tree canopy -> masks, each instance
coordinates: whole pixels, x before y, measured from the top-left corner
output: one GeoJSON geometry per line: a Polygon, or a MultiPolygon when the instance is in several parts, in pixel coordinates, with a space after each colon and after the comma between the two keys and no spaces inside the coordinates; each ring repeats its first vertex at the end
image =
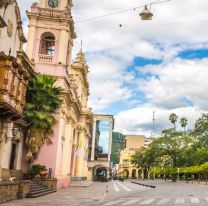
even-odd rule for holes
{"type": "Polygon", "coordinates": [[[193,130],[187,134],[185,131],[185,127],[187,126],[188,122],[187,118],[183,117],[180,119],[180,123],[184,131],[176,130],[175,124],[177,123],[178,116],[174,113],[169,116],[169,119],[174,126],[174,128],[167,129],[162,131],[162,135],[159,137],[154,139],[150,145],[146,148],[143,148],[137,151],[132,157],[132,164],[136,165],[139,168],[169,168],[188,167],[192,167],[201,165],[208,162],[208,114],[203,114],[196,122],[195,126],[193,130]]]}
{"type": "Polygon", "coordinates": [[[26,143],[27,143],[29,150],[27,155],[30,161],[34,160],[38,153],[41,147],[46,143],[51,144],[52,142],[49,136],[53,131],[53,127],[56,122],[54,115],[59,107],[61,106],[62,100],[60,96],[63,89],[55,86],[56,79],[53,77],[48,75],[44,75],[36,74],[30,81],[27,89],[26,96],[26,103],[25,107],[24,112],[30,124],[29,127],[29,131],[26,143]]]}

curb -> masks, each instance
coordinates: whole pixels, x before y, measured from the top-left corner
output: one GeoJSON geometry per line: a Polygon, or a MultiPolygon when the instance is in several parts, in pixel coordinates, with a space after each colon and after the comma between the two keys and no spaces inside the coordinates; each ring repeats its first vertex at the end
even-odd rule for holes
{"type": "Polygon", "coordinates": [[[144,184],[138,182],[132,181],[131,182],[131,183],[141,185],[139,186],[143,186],[153,188],[155,189],[156,187],[157,186],[144,184]]]}

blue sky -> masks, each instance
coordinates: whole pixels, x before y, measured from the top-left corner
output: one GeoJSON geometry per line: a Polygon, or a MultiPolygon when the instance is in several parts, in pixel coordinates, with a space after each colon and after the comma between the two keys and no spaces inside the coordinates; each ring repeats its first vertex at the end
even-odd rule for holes
{"type": "MultiPolygon", "coordinates": [[[[208,4],[207,0],[173,0],[167,3],[152,5],[152,11],[154,15],[153,20],[148,22],[139,20],[139,13],[142,8],[95,20],[81,23],[76,23],[81,20],[100,15],[144,5],[153,2],[150,0],[142,0],[138,1],[132,0],[107,0],[103,1],[93,0],[75,0],[72,12],[75,23],[76,32],[78,38],[74,41],[73,59],[80,48],[81,36],[83,41],[83,49],[86,55],[86,59],[90,69],[89,79],[90,83],[90,93],[89,104],[95,113],[105,113],[115,115],[116,121],[116,130],[121,131],[127,134],[144,134],[148,136],[152,133],[152,114],[155,110],[156,118],[156,129],[158,134],[164,129],[171,126],[168,120],[169,113],[176,112],[180,117],[185,116],[189,119],[189,128],[192,128],[196,119],[200,116],[202,112],[207,112],[208,108],[208,98],[206,94],[208,89],[208,32],[206,19],[208,19],[208,4]],[[119,24],[124,25],[119,28],[119,24]]],[[[25,15],[25,10],[29,10],[33,0],[18,0],[21,7],[25,30],[27,33],[27,19],[25,15]]]]}

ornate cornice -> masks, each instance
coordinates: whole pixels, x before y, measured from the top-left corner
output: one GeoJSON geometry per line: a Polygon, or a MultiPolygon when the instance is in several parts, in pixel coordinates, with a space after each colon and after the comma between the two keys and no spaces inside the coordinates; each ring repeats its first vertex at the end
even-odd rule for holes
{"type": "Polygon", "coordinates": [[[82,132],[83,132],[85,136],[89,138],[90,136],[90,134],[89,127],[85,125],[77,125],[77,128],[76,126],[77,131],[82,132]]]}
{"type": "Polygon", "coordinates": [[[71,35],[71,38],[74,39],[77,37],[75,31],[74,22],[73,18],[71,14],[71,9],[67,8],[64,10],[55,9],[49,8],[42,8],[38,6],[38,4],[34,3],[31,8],[31,12],[27,11],[26,12],[27,15],[29,19],[34,18],[42,19],[44,20],[62,22],[67,22],[66,27],[65,25],[66,30],[69,30],[71,35]]]}
{"type": "Polygon", "coordinates": [[[75,118],[71,115],[69,115],[65,118],[67,118],[67,123],[73,125],[71,126],[75,126],[76,122],[75,118]]]}

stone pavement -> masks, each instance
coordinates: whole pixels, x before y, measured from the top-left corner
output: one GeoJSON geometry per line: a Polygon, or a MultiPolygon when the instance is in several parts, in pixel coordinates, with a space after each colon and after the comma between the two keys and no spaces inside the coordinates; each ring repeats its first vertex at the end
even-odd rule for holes
{"type": "Polygon", "coordinates": [[[3,204],[0,206],[44,206],[48,205],[53,206],[70,206],[91,205],[98,202],[102,200],[105,189],[108,183],[95,183],[90,186],[86,188],[80,187],[71,187],[63,189],[58,190],[58,192],[49,195],[34,199],[29,199],[11,201],[3,204]]]}
{"type": "Polygon", "coordinates": [[[208,206],[208,185],[200,184],[173,183],[171,182],[160,182],[156,181],[154,182],[148,181],[142,182],[148,184],[154,185],[157,187],[155,189],[141,186],[136,184],[132,184],[131,181],[119,182],[121,181],[113,181],[106,183],[95,183],[87,188],[79,187],[70,187],[65,189],[61,189],[56,193],[51,194],[46,196],[35,199],[31,199],[17,200],[2,204],[2,206],[70,206],[114,206],[129,205],[133,206],[144,205],[154,206],[159,205],[171,206],[175,205],[184,206],[192,206],[196,205],[201,206],[208,206]]]}

